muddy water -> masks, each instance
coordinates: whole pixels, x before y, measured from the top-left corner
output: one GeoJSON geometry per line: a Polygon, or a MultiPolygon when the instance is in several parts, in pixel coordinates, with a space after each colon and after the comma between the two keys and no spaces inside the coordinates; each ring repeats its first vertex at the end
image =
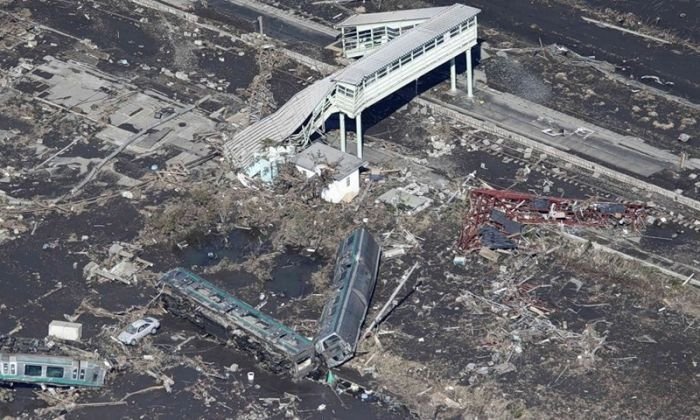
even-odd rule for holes
{"type": "Polygon", "coordinates": [[[226,235],[210,234],[193,238],[175,245],[169,244],[157,244],[144,250],[144,258],[154,263],[153,270],[157,272],[164,272],[174,267],[180,266],[184,268],[197,270],[213,266],[225,259],[233,263],[240,263],[254,252],[261,252],[266,244],[261,243],[258,232],[245,230],[234,230],[226,235]]]}
{"type": "MultiPolygon", "coordinates": [[[[482,10],[479,19],[481,24],[509,32],[536,45],[541,41],[545,44],[556,43],[568,47],[585,56],[592,56],[619,66],[619,71],[638,79],[641,75],[658,75],[661,79],[673,82],[675,86],[666,88],[673,94],[687,98],[697,102],[700,97],[700,86],[696,69],[700,67],[700,55],[687,51],[683,47],[675,45],[670,46],[657,44],[640,37],[630,35],[611,29],[603,28],[587,23],[580,18],[584,15],[572,8],[549,2],[529,2],[502,0],[473,0],[469,4],[482,10]]],[[[452,0],[436,0],[433,4],[442,6],[452,4],[452,0]]],[[[654,84],[658,88],[663,86],[654,84]]]]}
{"type": "Polygon", "coordinates": [[[22,133],[26,133],[31,130],[31,125],[26,122],[0,113],[0,130],[17,130],[22,133]]]}
{"type": "Polygon", "coordinates": [[[648,0],[644,1],[626,0],[617,0],[612,4],[607,0],[587,0],[588,4],[601,9],[612,7],[617,10],[624,13],[630,12],[642,19],[642,22],[653,24],[661,28],[669,30],[675,33],[680,37],[684,39],[688,38],[696,42],[700,41],[700,3],[693,0],[648,0]]]}
{"type": "Polygon", "coordinates": [[[17,6],[21,8],[27,7],[32,12],[32,18],[59,30],[83,39],[87,38],[99,46],[101,50],[109,53],[117,59],[125,58],[130,62],[136,59],[142,59],[159,56],[159,41],[151,34],[147,33],[147,27],[136,21],[140,18],[136,15],[133,20],[128,20],[110,13],[107,8],[82,7],[78,12],[74,3],[49,0],[50,1],[40,1],[22,2],[17,6]]]}
{"type": "Polygon", "coordinates": [[[312,286],[310,282],[310,274],[318,269],[320,265],[319,261],[313,258],[305,256],[299,253],[286,253],[280,255],[276,258],[271,280],[267,284],[267,288],[272,292],[278,294],[283,297],[296,298],[300,298],[305,296],[312,290],[312,286]]]}
{"type": "MultiPolygon", "coordinates": [[[[142,226],[141,217],[128,201],[119,199],[76,216],[47,216],[36,232],[0,246],[0,305],[0,334],[6,333],[21,323],[22,327],[17,336],[44,338],[50,321],[73,313],[82,299],[89,296],[94,305],[112,311],[120,311],[145,304],[156,292],[144,286],[126,286],[116,283],[86,284],[82,276],[82,267],[89,261],[85,253],[104,255],[105,249],[114,241],[132,241],[142,226]],[[47,297],[40,297],[58,286],[59,282],[64,286],[47,297]]],[[[198,337],[180,350],[189,356],[200,356],[226,379],[207,379],[192,368],[181,366],[168,369],[164,372],[175,380],[172,394],[159,390],[128,398],[128,404],[76,410],[66,418],[95,418],[102,415],[111,418],[235,418],[250,412],[249,404],[261,398],[283,398],[286,392],[301,398],[297,405],[300,415],[309,418],[406,418],[406,413],[396,413],[381,405],[364,403],[349,396],[336,396],[328,387],[306,380],[295,383],[287,378],[273,375],[259,368],[251,355],[198,337]],[[208,389],[212,401],[194,398],[192,392],[204,390],[201,380],[214,381],[208,389]],[[231,373],[223,369],[235,363],[240,367],[237,373],[231,373]],[[247,383],[247,372],[255,372],[255,383],[247,383]]],[[[296,252],[281,253],[275,261],[276,267],[269,282],[261,282],[249,273],[221,273],[205,276],[234,293],[245,290],[243,298],[250,299],[262,292],[271,297],[266,310],[293,304],[290,298],[307,295],[310,276],[321,264],[314,259],[296,252]]],[[[202,268],[223,258],[241,262],[253,252],[259,252],[261,241],[254,232],[235,231],[229,235],[221,237],[210,236],[186,249],[151,249],[148,258],[153,258],[157,270],[165,270],[178,265],[191,265],[202,268]]],[[[109,374],[107,386],[103,389],[84,392],[81,401],[115,401],[128,393],[155,385],[151,377],[134,372],[109,374]]],[[[171,351],[179,342],[171,337],[176,334],[199,337],[201,333],[188,322],[167,314],[161,317],[162,329],[153,339],[156,345],[171,351]]],[[[44,405],[34,399],[34,388],[18,386],[14,392],[14,403],[0,405],[0,416],[27,414],[44,405]]],[[[115,321],[86,314],[80,317],[85,341],[91,339],[104,327],[114,326],[115,321]]],[[[255,409],[263,418],[284,418],[284,412],[274,403],[268,407],[255,409]]],[[[140,357],[136,348],[133,356],[140,357]]]]}
{"type": "MultiPolygon", "coordinates": [[[[93,211],[70,217],[52,215],[41,221],[34,235],[25,235],[0,247],[0,288],[2,295],[0,299],[7,307],[0,318],[0,333],[5,333],[14,328],[18,321],[23,325],[21,335],[32,337],[45,337],[48,323],[53,319],[62,319],[64,313],[72,313],[88,290],[82,277],[82,268],[88,261],[86,254],[115,241],[127,241],[133,239],[141,227],[138,212],[128,203],[121,200],[112,200],[108,211],[104,208],[97,208],[93,211]],[[60,282],[64,287],[47,298],[31,303],[47,292],[57,287],[60,282]],[[88,235],[88,240],[82,240],[82,235],[88,235]]],[[[125,289],[123,295],[129,294],[125,289]]]]}

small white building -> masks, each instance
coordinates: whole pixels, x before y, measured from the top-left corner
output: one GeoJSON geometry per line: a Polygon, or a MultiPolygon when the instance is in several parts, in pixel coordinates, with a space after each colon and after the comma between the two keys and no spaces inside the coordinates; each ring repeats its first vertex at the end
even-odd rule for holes
{"type": "Polygon", "coordinates": [[[333,181],[322,192],[322,199],[333,203],[348,202],[358,195],[360,190],[359,170],[364,162],[357,157],[321,143],[314,143],[295,157],[294,162],[298,170],[305,174],[309,178],[320,174],[324,170],[330,171],[333,181]]]}
{"type": "Polygon", "coordinates": [[[53,320],[49,325],[49,330],[48,334],[49,336],[65,340],[74,341],[80,341],[82,336],[82,324],[57,320],[53,320]]]}

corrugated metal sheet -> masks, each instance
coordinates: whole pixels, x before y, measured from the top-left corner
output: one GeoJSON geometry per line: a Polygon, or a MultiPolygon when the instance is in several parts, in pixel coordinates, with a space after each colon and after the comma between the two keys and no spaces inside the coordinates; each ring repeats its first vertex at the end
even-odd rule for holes
{"type": "Polygon", "coordinates": [[[370,13],[353,15],[336,25],[336,28],[378,24],[385,23],[407,21],[419,19],[429,19],[448,8],[449,7],[433,7],[407,10],[400,10],[388,12],[370,13]]]}
{"type": "Polygon", "coordinates": [[[282,142],[295,132],[313,112],[316,107],[330,94],[335,85],[330,76],[314,83],[295,95],[274,113],[247,127],[234,135],[233,139],[227,142],[224,146],[226,156],[231,159],[240,167],[245,167],[252,163],[255,153],[261,151],[263,140],[268,139],[276,143],[282,142]]]}
{"type": "Polygon", "coordinates": [[[386,44],[381,48],[353,63],[335,75],[335,80],[354,85],[359,85],[364,78],[383,68],[419,46],[442,34],[479,13],[480,9],[458,4],[446,8],[431,19],[386,44]]]}
{"type": "Polygon", "coordinates": [[[496,228],[492,226],[484,226],[479,229],[479,234],[482,245],[490,249],[517,249],[515,242],[510,239],[496,228]]]}

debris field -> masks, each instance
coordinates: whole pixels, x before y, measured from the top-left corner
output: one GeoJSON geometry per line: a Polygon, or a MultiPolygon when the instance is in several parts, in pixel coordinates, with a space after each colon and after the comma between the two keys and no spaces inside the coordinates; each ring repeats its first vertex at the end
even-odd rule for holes
{"type": "MultiPolygon", "coordinates": [[[[620,30],[581,21],[581,44],[564,42],[559,27],[537,27],[497,17],[511,2],[478,2],[480,43],[474,98],[466,98],[463,57],[457,64],[459,92],[450,92],[449,67],[444,65],[372,106],[364,115],[365,156],[342,162],[314,155],[308,170],[295,163],[304,144],[268,144],[254,171],[242,171],[225,158],[224,146],[237,132],[265,118],[306,87],[347,64],[331,27],[353,14],[449,5],[443,1],[395,1],[375,2],[128,0],[0,0],[0,401],[0,417],[5,418],[341,418],[697,418],[700,414],[696,391],[700,386],[700,211],[683,201],[698,198],[697,101],[690,82],[660,63],[658,81],[627,74],[652,66],[646,58],[621,69],[607,61],[621,53],[618,45],[596,59],[583,44],[596,34],[615,40],[620,30]],[[646,176],[618,168],[623,177],[577,164],[582,154],[549,153],[472,120],[501,92],[580,119],[588,125],[643,139],[642,143],[685,159],[646,176]],[[677,76],[687,95],[666,83],[677,76]],[[652,187],[620,181],[630,177],[652,187]],[[353,317],[338,322],[337,311],[353,317]]],[[[665,40],[696,61],[696,33],[681,21],[675,33],[640,10],[631,20],[628,1],[603,9],[599,1],[532,1],[542,26],[549,22],[547,7],[570,9],[589,18],[665,40]]],[[[339,151],[339,120],[332,116],[313,138],[339,151]]],[[[550,141],[566,137],[585,142],[588,131],[560,133],[554,127],[550,141]]],[[[349,155],[353,155],[357,133],[348,130],[349,155]]],[[[538,132],[549,123],[533,120],[538,132]]]]}

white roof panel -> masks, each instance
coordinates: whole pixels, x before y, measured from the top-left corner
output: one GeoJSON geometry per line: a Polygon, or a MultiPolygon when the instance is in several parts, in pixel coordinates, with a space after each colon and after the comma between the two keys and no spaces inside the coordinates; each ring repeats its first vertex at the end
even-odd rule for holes
{"type": "Polygon", "coordinates": [[[465,21],[478,14],[480,9],[460,4],[456,4],[446,8],[429,20],[380,47],[374,52],[358,60],[332,76],[337,81],[355,85],[359,85],[365,77],[370,75],[379,70],[425,43],[465,21]]]}
{"type": "Polygon", "coordinates": [[[329,76],[316,82],[299,92],[272,114],[247,127],[234,135],[235,136],[224,145],[225,153],[244,167],[252,163],[255,153],[262,149],[263,140],[268,139],[278,143],[284,140],[294,133],[313,112],[316,107],[335,87],[329,76]]]}
{"type": "Polygon", "coordinates": [[[359,14],[351,16],[336,25],[336,28],[357,26],[406,21],[421,19],[429,19],[449,7],[432,7],[430,8],[425,8],[374,13],[359,14]]]}

